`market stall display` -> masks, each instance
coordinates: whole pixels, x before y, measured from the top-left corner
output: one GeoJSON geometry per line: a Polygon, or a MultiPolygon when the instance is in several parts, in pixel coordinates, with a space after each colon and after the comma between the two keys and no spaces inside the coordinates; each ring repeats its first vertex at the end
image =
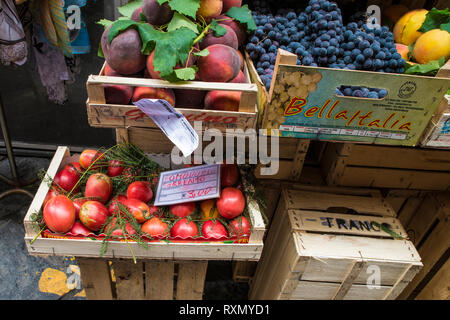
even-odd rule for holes
{"type": "Polygon", "coordinates": [[[251,173],[248,169],[236,171],[237,167],[224,166],[221,173],[223,181],[220,197],[209,201],[209,205],[193,202],[158,207],[153,205],[153,191],[158,180],[158,173],[165,172],[163,168],[151,160],[140,150],[130,145],[117,145],[105,151],[87,150],[80,155],[70,156],[69,150],[64,147],[58,149],[24,220],[26,231],[25,240],[30,254],[44,254],[48,253],[86,257],[102,257],[153,258],[162,259],[166,258],[220,260],[258,260],[263,246],[262,239],[265,230],[263,218],[257,199],[255,186],[245,180],[251,173]],[[239,175],[239,181],[226,182],[227,177],[239,175]],[[112,174],[112,168],[123,168],[122,172],[112,174]],[[210,211],[216,208],[219,215],[211,215],[210,211]]]}

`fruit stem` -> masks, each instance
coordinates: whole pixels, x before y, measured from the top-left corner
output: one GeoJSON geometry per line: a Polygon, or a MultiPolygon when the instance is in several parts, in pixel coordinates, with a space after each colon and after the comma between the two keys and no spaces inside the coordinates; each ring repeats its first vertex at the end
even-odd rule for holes
{"type": "Polygon", "coordinates": [[[46,227],[45,223],[44,225],[40,230],[36,236],[31,240],[30,245],[32,245],[35,241],[41,234],[45,228],[46,227]]]}

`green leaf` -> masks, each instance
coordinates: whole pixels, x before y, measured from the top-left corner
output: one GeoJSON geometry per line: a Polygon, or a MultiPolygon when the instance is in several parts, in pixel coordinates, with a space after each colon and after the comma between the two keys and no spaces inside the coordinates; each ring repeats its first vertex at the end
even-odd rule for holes
{"type": "Polygon", "coordinates": [[[191,17],[195,19],[196,18],[196,14],[200,6],[200,0],[169,0],[169,5],[171,9],[181,14],[191,17]]]}
{"type": "Polygon", "coordinates": [[[450,22],[443,24],[440,25],[440,29],[443,30],[444,30],[450,33],[450,22]]]}
{"type": "Polygon", "coordinates": [[[227,31],[226,29],[217,22],[217,20],[213,19],[211,23],[211,30],[214,32],[214,36],[217,37],[221,37],[225,35],[227,31]]]}
{"type": "Polygon", "coordinates": [[[162,78],[170,81],[170,79],[165,79],[173,74],[174,68],[178,63],[184,64],[188,57],[193,41],[196,37],[196,33],[187,28],[182,28],[171,31],[165,32],[153,29],[149,24],[139,24],[138,28],[143,44],[142,52],[145,54],[149,54],[154,51],[153,63],[156,71],[159,71],[162,78]]]}
{"type": "Polygon", "coordinates": [[[248,5],[244,5],[241,7],[231,7],[226,13],[226,15],[236,20],[242,24],[245,24],[247,28],[247,32],[250,33],[256,30],[257,28],[250,9],[249,10],[248,5]]]}
{"type": "Polygon", "coordinates": [[[108,40],[110,44],[114,38],[120,33],[130,28],[131,27],[139,26],[140,23],[134,21],[129,19],[119,19],[113,23],[111,28],[109,32],[108,33],[108,40]]]}
{"type": "Polygon", "coordinates": [[[105,58],[104,55],[102,48],[101,42],[100,44],[99,42],[98,51],[98,56],[102,58],[105,58]]]}
{"type": "Polygon", "coordinates": [[[418,31],[422,32],[426,32],[435,29],[441,29],[450,32],[446,27],[448,28],[448,24],[450,23],[450,13],[448,8],[444,10],[439,10],[435,8],[434,8],[428,12],[426,16],[425,20],[421,27],[418,31]],[[444,28],[441,27],[444,26],[444,28]]]}
{"type": "Polygon", "coordinates": [[[204,49],[198,52],[196,52],[192,53],[196,56],[200,56],[203,57],[208,56],[210,52],[209,51],[207,48],[204,49]]]}
{"type": "Polygon", "coordinates": [[[195,75],[198,70],[199,69],[195,66],[190,66],[192,67],[188,67],[174,70],[176,77],[181,80],[193,80],[195,79],[195,75]]]}
{"type": "Polygon", "coordinates": [[[107,19],[101,19],[100,21],[96,22],[96,24],[101,25],[106,29],[107,28],[112,24],[114,23],[114,22],[107,19]]]}
{"type": "Polygon", "coordinates": [[[447,95],[450,95],[450,88],[447,92],[447,95]]]}
{"type": "Polygon", "coordinates": [[[142,6],[142,4],[143,0],[135,0],[130,2],[118,8],[119,13],[126,17],[131,18],[132,15],[135,10],[142,6]]]}
{"type": "Polygon", "coordinates": [[[446,62],[445,57],[440,58],[442,59],[431,61],[425,64],[414,64],[406,63],[406,67],[405,74],[431,75],[434,76],[438,71],[445,63],[446,62]]]}
{"type": "Polygon", "coordinates": [[[199,32],[197,25],[197,24],[183,15],[182,15],[175,11],[174,15],[167,28],[168,31],[173,31],[183,27],[187,28],[198,34],[199,32]]]}

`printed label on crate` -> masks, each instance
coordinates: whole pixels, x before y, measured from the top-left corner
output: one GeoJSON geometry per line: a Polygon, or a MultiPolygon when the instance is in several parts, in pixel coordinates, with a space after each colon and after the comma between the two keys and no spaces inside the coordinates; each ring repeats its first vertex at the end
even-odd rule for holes
{"type": "Polygon", "coordinates": [[[268,129],[279,129],[280,136],[322,140],[355,141],[370,143],[415,146],[450,85],[450,79],[370,72],[331,69],[325,68],[280,65],[273,87],[273,94],[265,116],[264,127],[268,129]],[[363,98],[341,95],[337,90],[343,86],[363,87],[373,90],[372,98],[363,98]]]}
{"type": "Polygon", "coordinates": [[[197,133],[185,117],[174,109],[168,101],[160,99],[142,99],[133,103],[135,105],[155,122],[158,126],[166,135],[182,152],[185,157],[190,156],[199,145],[199,138],[197,133]]]}
{"type": "Polygon", "coordinates": [[[160,176],[154,204],[157,206],[163,206],[187,202],[216,198],[220,197],[220,164],[213,164],[211,165],[205,165],[170,171],[165,171],[160,174],[160,176]]]}

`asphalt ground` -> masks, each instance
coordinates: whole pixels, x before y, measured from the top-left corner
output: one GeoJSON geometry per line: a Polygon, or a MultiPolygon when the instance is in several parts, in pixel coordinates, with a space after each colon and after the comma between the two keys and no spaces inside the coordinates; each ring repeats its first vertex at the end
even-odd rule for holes
{"type": "MultiPolygon", "coordinates": [[[[23,220],[31,202],[30,198],[23,194],[12,194],[0,200],[0,300],[81,300],[86,299],[80,276],[80,272],[75,257],[61,257],[57,256],[37,257],[29,255],[24,242],[24,233],[23,220]]],[[[232,280],[231,262],[221,261],[211,261],[208,265],[204,291],[204,300],[246,300],[248,293],[248,283],[237,283],[232,280]]],[[[24,182],[36,178],[39,170],[47,168],[50,162],[49,158],[19,157],[16,161],[20,177],[24,182]]],[[[6,157],[0,155],[0,174],[7,177],[11,178],[9,163],[6,157]]],[[[39,186],[40,180],[24,188],[34,194],[39,186]]],[[[0,194],[12,188],[9,185],[0,180],[0,194]]]]}

